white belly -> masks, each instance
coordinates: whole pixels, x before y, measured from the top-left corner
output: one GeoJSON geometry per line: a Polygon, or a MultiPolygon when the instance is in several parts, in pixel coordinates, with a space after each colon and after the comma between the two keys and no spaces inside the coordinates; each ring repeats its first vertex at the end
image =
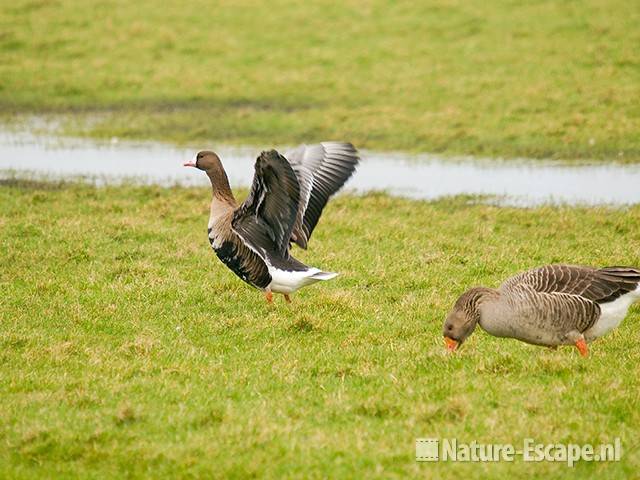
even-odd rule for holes
{"type": "Polygon", "coordinates": [[[626,316],[629,308],[632,304],[640,300],[640,286],[634,291],[626,294],[611,302],[600,305],[601,310],[601,314],[595,325],[584,333],[585,337],[588,341],[601,337],[618,326],[626,316]]]}

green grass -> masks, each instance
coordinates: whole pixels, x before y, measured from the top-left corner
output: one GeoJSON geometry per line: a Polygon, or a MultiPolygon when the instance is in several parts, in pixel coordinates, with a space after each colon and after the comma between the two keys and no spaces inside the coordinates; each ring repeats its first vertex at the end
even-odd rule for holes
{"type": "Polygon", "coordinates": [[[640,3],[620,0],[557,1],[417,2],[298,2],[204,1],[174,2],[107,0],[87,4],[78,0],[16,0],[0,5],[0,113],[11,118],[19,113],[66,112],[64,132],[105,137],[149,138],[183,142],[223,142],[271,145],[346,138],[361,147],[512,157],[516,156],[640,161],[640,3]]]}
{"type": "Polygon", "coordinates": [[[640,207],[619,210],[568,208],[512,209],[475,204],[466,197],[418,203],[379,195],[338,198],[329,205],[307,252],[296,251],[299,259],[343,274],[335,280],[302,290],[288,306],[280,297],[269,307],[260,293],[243,284],[217,261],[206,241],[208,190],[125,186],[104,188],[6,181],[0,190],[0,473],[3,478],[195,478],[260,476],[270,478],[472,478],[629,478],[639,470],[640,310],[637,306],[619,329],[591,345],[592,356],[583,360],[574,348],[547,350],[477,332],[457,355],[446,355],[441,336],[441,322],[458,294],[473,284],[492,286],[519,270],[549,262],[592,264],[640,264],[640,207]],[[545,442],[601,443],[620,435],[624,449],[621,463],[580,463],[573,469],[554,463],[420,464],[413,459],[416,437],[457,437],[459,441],[520,442],[526,436],[545,442]]]}

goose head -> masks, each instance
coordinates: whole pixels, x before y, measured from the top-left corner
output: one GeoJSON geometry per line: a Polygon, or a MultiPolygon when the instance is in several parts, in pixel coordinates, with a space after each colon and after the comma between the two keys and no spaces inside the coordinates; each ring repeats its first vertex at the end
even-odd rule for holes
{"type": "Polygon", "coordinates": [[[221,161],[219,157],[215,152],[209,151],[201,151],[196,154],[192,160],[182,164],[187,167],[193,167],[205,172],[209,178],[213,189],[214,196],[222,199],[230,204],[236,203],[229,184],[228,178],[221,161]]]}
{"type": "Polygon", "coordinates": [[[477,318],[473,313],[460,308],[454,307],[447,317],[443,327],[443,334],[446,346],[449,351],[455,351],[473,332],[478,322],[477,318]]]}
{"type": "Polygon", "coordinates": [[[478,287],[468,290],[459,297],[446,319],[443,326],[443,334],[448,351],[455,351],[473,332],[479,322],[481,317],[480,306],[484,300],[497,294],[495,290],[482,287],[478,287]]]}
{"type": "Polygon", "coordinates": [[[216,153],[211,151],[201,151],[196,154],[192,160],[184,163],[183,165],[187,167],[194,167],[206,172],[207,171],[217,169],[221,169],[222,165],[220,159],[216,153]]]}

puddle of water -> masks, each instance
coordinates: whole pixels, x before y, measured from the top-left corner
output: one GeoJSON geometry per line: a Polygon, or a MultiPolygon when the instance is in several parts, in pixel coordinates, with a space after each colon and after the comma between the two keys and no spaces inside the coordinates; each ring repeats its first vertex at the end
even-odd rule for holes
{"type": "MultiPolygon", "coordinates": [[[[464,194],[490,196],[493,202],[526,207],[543,204],[594,205],[623,205],[640,203],[640,165],[625,164],[569,165],[553,162],[517,160],[501,161],[465,158],[461,159],[444,159],[431,155],[416,155],[363,151],[361,165],[347,185],[347,189],[358,192],[385,191],[392,195],[420,199],[433,199],[445,196],[464,194]]],[[[207,177],[181,165],[183,161],[191,159],[198,148],[183,148],[155,142],[95,142],[87,140],[37,136],[26,133],[0,131],[0,172],[32,175],[38,177],[49,175],[57,179],[88,177],[98,183],[117,183],[125,180],[164,185],[208,185],[207,177]]],[[[233,187],[250,186],[253,175],[253,164],[260,149],[252,147],[210,146],[219,153],[233,187]]]]}

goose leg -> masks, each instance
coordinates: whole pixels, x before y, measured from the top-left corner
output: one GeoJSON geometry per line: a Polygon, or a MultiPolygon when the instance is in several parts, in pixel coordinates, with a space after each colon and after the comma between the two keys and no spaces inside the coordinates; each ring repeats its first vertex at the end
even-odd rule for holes
{"type": "Polygon", "coordinates": [[[284,294],[285,301],[288,303],[292,303],[291,299],[289,295],[290,294],[284,294]]]}
{"type": "Polygon", "coordinates": [[[267,303],[272,304],[273,302],[273,294],[270,290],[266,290],[268,291],[265,291],[265,297],[267,301],[267,303]]]}

